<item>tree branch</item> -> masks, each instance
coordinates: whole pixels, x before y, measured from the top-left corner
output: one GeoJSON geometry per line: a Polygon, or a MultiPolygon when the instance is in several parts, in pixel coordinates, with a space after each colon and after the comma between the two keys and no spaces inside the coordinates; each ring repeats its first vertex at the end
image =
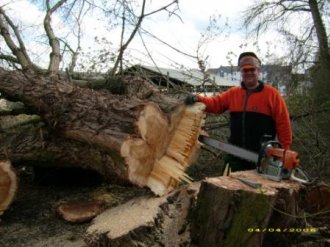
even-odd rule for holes
{"type": "Polygon", "coordinates": [[[320,53],[321,58],[326,61],[330,59],[330,54],[329,50],[328,39],[325,25],[324,24],[318,6],[318,1],[316,0],[308,0],[311,11],[311,13],[316,31],[316,33],[319,45],[320,53]]]}
{"type": "MultiPolygon", "coordinates": [[[[16,57],[18,62],[22,67],[23,71],[34,69],[38,67],[32,63],[26,51],[24,43],[17,28],[11,20],[6,14],[4,10],[0,7],[0,32],[6,43],[9,48],[16,57]],[[19,44],[19,46],[16,45],[10,34],[8,27],[8,24],[11,29],[12,29],[19,44]]],[[[13,58],[7,57],[5,58],[11,59],[8,61],[14,61],[13,58]]]]}
{"type": "Polygon", "coordinates": [[[186,56],[194,59],[198,59],[197,56],[192,55],[184,52],[178,49],[164,41],[159,38],[148,31],[142,28],[141,29],[141,30],[149,35],[160,42],[177,52],[186,56]]]}
{"type": "Polygon", "coordinates": [[[19,61],[16,57],[8,55],[2,54],[0,54],[0,59],[2,59],[12,63],[19,64],[19,61]]]}
{"type": "MultiPolygon", "coordinates": [[[[167,10],[167,8],[176,3],[177,4],[178,4],[178,0],[174,0],[174,1],[170,3],[165,6],[162,7],[158,9],[148,13],[143,16],[146,17],[161,11],[163,10],[167,10]]],[[[171,13],[173,13],[172,11],[171,13]]]]}
{"type": "Polygon", "coordinates": [[[282,1],[263,2],[255,4],[253,7],[245,11],[246,15],[243,26],[249,27],[256,23],[255,27],[252,30],[252,32],[256,32],[258,37],[262,31],[267,30],[270,23],[274,23],[282,19],[286,16],[287,19],[291,14],[299,12],[311,12],[306,1],[302,1],[280,0],[282,1]]]}
{"type": "Polygon", "coordinates": [[[118,67],[120,61],[122,60],[124,52],[128,46],[129,44],[133,39],[136,33],[140,27],[144,17],[145,17],[144,13],[145,9],[145,4],[146,0],[143,0],[140,17],[139,17],[134,29],[130,36],[127,40],[125,44],[123,44],[120,48],[119,54],[115,62],[115,64],[111,72],[111,75],[114,75],[118,67]]]}
{"type": "Polygon", "coordinates": [[[44,28],[48,38],[52,51],[50,54],[50,60],[48,68],[48,72],[50,76],[55,76],[58,72],[61,58],[60,51],[60,44],[58,39],[55,35],[53,29],[51,25],[51,15],[68,0],[61,0],[56,3],[51,9],[50,4],[50,0],[46,0],[47,11],[44,20],[44,28]]]}
{"type": "MultiPolygon", "coordinates": [[[[150,16],[150,15],[154,14],[163,10],[167,10],[169,6],[179,2],[176,0],[175,0],[165,6],[162,7],[149,13],[145,14],[145,6],[146,2],[147,1],[143,0],[141,10],[140,16],[138,18],[137,23],[134,23],[134,29],[131,34],[130,36],[125,43],[121,45],[119,52],[119,55],[118,55],[116,60],[114,66],[111,71],[110,74],[113,75],[115,74],[118,68],[119,64],[122,60],[123,59],[123,55],[128,46],[135,36],[137,31],[140,29],[141,29],[141,25],[143,20],[146,16],[150,16]]],[[[133,15],[134,15],[134,13],[128,9],[129,12],[133,15]]]]}
{"type": "MultiPolygon", "coordinates": [[[[126,20],[125,15],[126,11],[125,10],[127,9],[123,8],[122,19],[122,30],[120,40],[120,47],[123,47],[124,37],[125,30],[126,24],[126,20]]],[[[122,72],[123,64],[123,60],[121,56],[120,63],[120,72],[122,72]]]]}

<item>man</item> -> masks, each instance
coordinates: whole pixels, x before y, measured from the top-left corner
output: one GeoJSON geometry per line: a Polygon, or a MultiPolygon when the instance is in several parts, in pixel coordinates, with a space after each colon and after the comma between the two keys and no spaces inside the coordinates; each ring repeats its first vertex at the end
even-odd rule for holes
{"type": "MultiPolygon", "coordinates": [[[[230,113],[230,129],[231,133],[228,141],[233,144],[256,152],[260,151],[261,142],[263,137],[267,135],[274,139],[276,135],[283,148],[289,149],[292,142],[292,134],[288,110],[286,104],[278,91],[270,85],[266,84],[259,80],[261,62],[254,52],[245,52],[239,55],[238,63],[238,67],[240,71],[242,79],[241,85],[232,88],[224,92],[212,97],[204,97],[200,95],[189,95],[184,102],[187,104],[192,104],[196,102],[201,102],[205,104],[207,112],[218,113],[222,113],[228,110],[230,113]]],[[[255,169],[256,164],[245,161],[227,154],[225,158],[225,163],[229,165],[232,171],[255,169]]]]}

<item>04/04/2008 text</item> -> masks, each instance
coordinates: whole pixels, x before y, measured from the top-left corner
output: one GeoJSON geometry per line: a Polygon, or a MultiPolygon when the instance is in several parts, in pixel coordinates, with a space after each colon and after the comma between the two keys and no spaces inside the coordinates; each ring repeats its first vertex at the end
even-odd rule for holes
{"type": "Polygon", "coordinates": [[[252,233],[253,232],[258,232],[262,233],[266,232],[283,233],[293,233],[302,232],[309,233],[313,233],[317,232],[317,229],[315,228],[280,228],[248,228],[247,231],[252,233]]]}

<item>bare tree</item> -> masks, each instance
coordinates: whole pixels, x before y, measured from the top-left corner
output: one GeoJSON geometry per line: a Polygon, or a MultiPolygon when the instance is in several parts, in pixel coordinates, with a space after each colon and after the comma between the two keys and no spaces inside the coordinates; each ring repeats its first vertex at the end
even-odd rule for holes
{"type": "Polygon", "coordinates": [[[1,35],[9,49],[11,50],[12,54],[8,55],[0,53],[0,58],[15,64],[20,64],[24,72],[25,71],[30,69],[34,69],[38,68],[31,60],[28,54],[24,43],[20,33],[17,27],[14,23],[6,14],[2,7],[0,7],[0,27],[1,35]],[[11,34],[12,32],[14,36],[14,39],[11,34]]]}
{"type": "Polygon", "coordinates": [[[273,1],[259,1],[254,5],[245,11],[244,25],[249,29],[251,34],[256,34],[257,38],[264,32],[271,27],[276,27],[279,32],[283,34],[291,44],[293,44],[294,49],[292,54],[297,54],[293,59],[295,64],[311,61],[310,56],[315,58],[315,54],[322,50],[322,56],[329,57],[328,40],[324,23],[322,19],[322,14],[326,9],[328,4],[327,1],[305,0],[291,1],[293,0],[275,0],[273,1]],[[300,25],[300,31],[299,35],[293,33],[288,24],[291,18],[295,18],[295,23],[300,25]],[[300,24],[297,20],[304,20],[300,24]],[[317,37],[316,43],[313,37],[317,37]]]}
{"type": "Polygon", "coordinates": [[[49,0],[45,0],[46,7],[46,11],[43,23],[44,28],[49,44],[51,51],[49,55],[50,59],[47,70],[43,70],[33,63],[31,58],[27,53],[24,41],[21,35],[20,31],[11,18],[6,14],[5,10],[1,6],[0,11],[0,19],[1,35],[4,39],[9,49],[13,54],[5,57],[3,53],[1,58],[5,60],[13,62],[18,65],[20,65],[23,71],[37,72],[38,73],[45,72],[51,76],[54,76],[58,74],[61,60],[61,54],[60,39],[56,35],[54,30],[52,26],[51,19],[52,15],[65,4],[68,0],[63,0],[56,2],[52,7],[49,0]]]}
{"type": "Polygon", "coordinates": [[[175,0],[164,6],[156,10],[154,10],[148,13],[145,13],[146,0],[142,0],[141,12],[139,16],[136,16],[133,10],[129,6],[124,4],[128,1],[123,1],[123,5],[124,11],[123,9],[122,24],[122,32],[121,43],[118,56],[113,67],[110,72],[110,75],[114,75],[117,72],[119,64],[123,63],[122,62],[124,53],[130,43],[133,39],[140,28],[142,24],[143,19],[158,12],[163,11],[163,10],[168,11],[169,7],[175,4],[178,4],[178,0],[175,0]],[[127,20],[129,21],[134,25],[134,29],[133,30],[126,41],[124,43],[123,41],[124,37],[125,23],[126,22],[125,13],[129,13],[132,17],[127,20]]]}
{"type": "MultiPolygon", "coordinates": [[[[57,75],[60,69],[60,65],[63,61],[64,56],[70,55],[68,72],[73,73],[73,69],[77,63],[81,48],[80,41],[81,43],[83,17],[89,12],[94,11],[102,14],[105,20],[107,17],[109,23],[113,23],[109,27],[116,27],[121,20],[122,29],[120,46],[115,57],[113,68],[111,69],[110,74],[113,75],[118,72],[118,68],[123,68],[123,63],[124,53],[140,28],[144,18],[154,15],[162,11],[167,11],[171,15],[175,15],[176,7],[173,10],[172,6],[178,6],[178,0],[172,1],[157,9],[146,12],[146,0],[141,1],[140,14],[136,13],[138,2],[134,1],[119,1],[115,0],[106,2],[81,0],[59,0],[54,2],[49,0],[44,1],[45,14],[43,22],[44,31],[50,48],[49,61],[47,73],[52,76],[57,75]],[[52,16],[56,13],[64,23],[68,24],[72,23],[72,31],[76,36],[76,44],[72,44],[72,39],[67,39],[63,34],[59,35],[59,30],[53,27],[52,16]],[[124,39],[128,33],[128,39],[124,39]],[[132,30],[130,34],[128,30],[132,30]]],[[[19,29],[12,19],[5,13],[5,9],[1,6],[1,34],[12,54],[4,54],[0,52],[1,58],[12,63],[22,66],[22,69],[40,72],[42,70],[36,70],[37,66],[33,64],[31,57],[27,54],[24,42],[19,29]]]]}

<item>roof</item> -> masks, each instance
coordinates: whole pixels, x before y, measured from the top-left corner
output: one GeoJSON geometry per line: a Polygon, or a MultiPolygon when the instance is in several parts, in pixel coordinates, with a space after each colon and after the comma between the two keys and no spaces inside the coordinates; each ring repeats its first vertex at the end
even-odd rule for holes
{"type": "MultiPolygon", "coordinates": [[[[268,64],[266,65],[261,65],[261,70],[262,72],[273,71],[279,71],[287,73],[291,73],[292,67],[291,65],[276,65],[268,64]]],[[[221,66],[218,68],[211,68],[207,71],[212,74],[217,74],[221,72],[226,73],[240,72],[237,66],[221,66]]]]}
{"type": "MultiPolygon", "coordinates": [[[[138,65],[136,65],[132,67],[137,67],[141,69],[148,70],[163,76],[165,78],[173,79],[179,81],[186,83],[193,86],[198,86],[202,85],[204,78],[204,76],[202,72],[196,69],[184,70],[179,70],[167,68],[154,67],[150,66],[138,65]]],[[[229,80],[221,77],[217,75],[212,74],[210,77],[211,81],[206,83],[206,85],[213,85],[213,81],[218,86],[225,86],[230,87],[238,85],[236,81],[229,80]]]]}

